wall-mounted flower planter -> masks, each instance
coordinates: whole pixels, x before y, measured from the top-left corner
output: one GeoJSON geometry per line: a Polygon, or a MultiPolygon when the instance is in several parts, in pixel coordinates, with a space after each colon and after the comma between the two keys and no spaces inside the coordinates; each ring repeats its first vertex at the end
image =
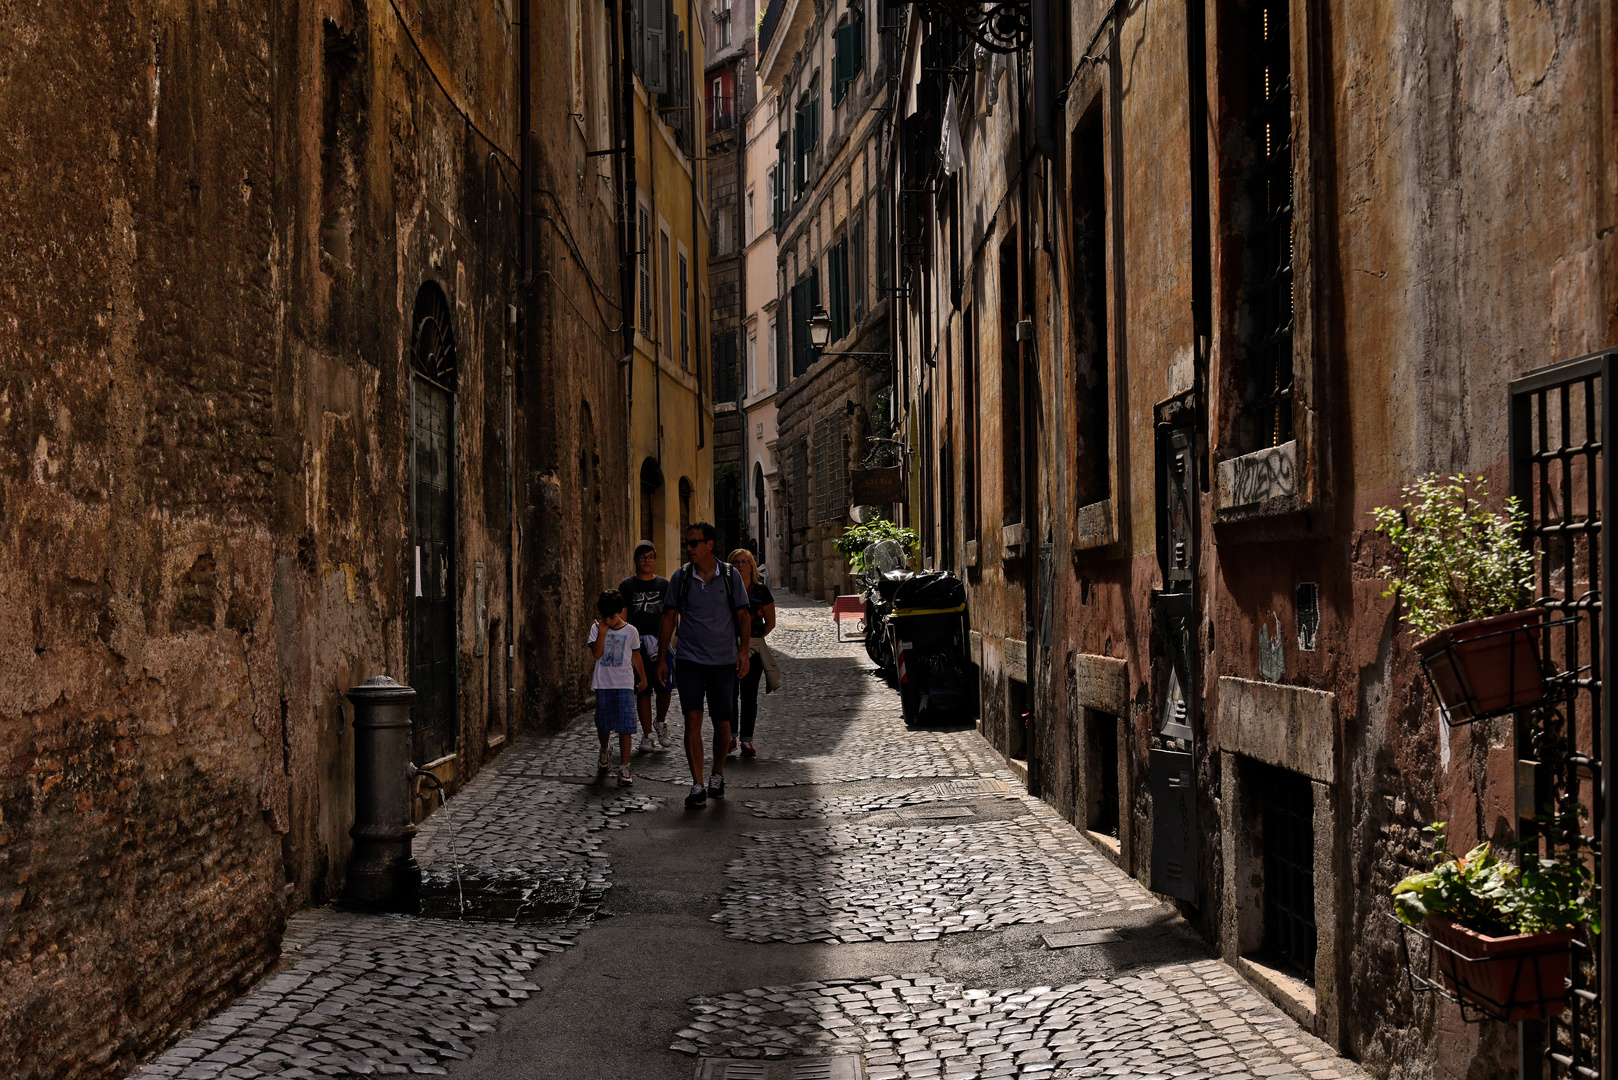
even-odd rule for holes
{"type": "Polygon", "coordinates": [[[1423,925],[1434,944],[1434,961],[1441,980],[1450,990],[1491,1017],[1510,1022],[1556,1015],[1563,1011],[1571,942],[1575,933],[1570,930],[1492,937],[1472,930],[1441,916],[1429,916],[1423,925]]]}
{"type": "Polygon", "coordinates": [[[1547,623],[1544,609],[1530,608],[1478,620],[1457,624],[1418,642],[1415,647],[1446,722],[1455,726],[1541,704],[1561,688],[1559,681],[1547,679],[1541,649],[1544,628],[1570,620],[1547,623]]]}

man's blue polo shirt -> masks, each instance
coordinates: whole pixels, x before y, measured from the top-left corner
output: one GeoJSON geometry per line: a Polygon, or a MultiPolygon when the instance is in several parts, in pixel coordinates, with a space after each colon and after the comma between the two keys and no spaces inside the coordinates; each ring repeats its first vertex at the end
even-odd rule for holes
{"type": "MultiPolygon", "coordinates": [[[[674,654],[680,662],[708,665],[727,665],[735,663],[737,655],[737,628],[735,609],[746,610],[748,603],[748,594],[740,573],[733,565],[721,563],[731,576],[730,596],[734,598],[737,609],[730,608],[724,577],[716,571],[711,581],[704,582],[700,574],[693,571],[684,609],[680,614],[674,654]]],[[[665,608],[678,609],[683,577],[691,567],[689,563],[673,572],[664,601],[665,608]]]]}

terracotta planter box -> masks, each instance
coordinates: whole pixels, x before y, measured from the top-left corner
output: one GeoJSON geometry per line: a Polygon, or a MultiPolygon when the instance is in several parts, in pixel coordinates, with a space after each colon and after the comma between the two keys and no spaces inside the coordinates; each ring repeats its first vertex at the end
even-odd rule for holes
{"type": "Polygon", "coordinates": [[[1535,705],[1545,697],[1545,681],[1539,658],[1540,625],[1547,614],[1541,608],[1531,608],[1483,619],[1456,624],[1415,644],[1447,719],[1452,724],[1535,705]]]}
{"type": "Polygon", "coordinates": [[[1573,930],[1492,937],[1476,932],[1440,916],[1428,916],[1424,923],[1427,933],[1439,947],[1434,948],[1436,966],[1445,984],[1459,996],[1495,1018],[1511,1022],[1554,1015],[1562,1012],[1573,930]]]}

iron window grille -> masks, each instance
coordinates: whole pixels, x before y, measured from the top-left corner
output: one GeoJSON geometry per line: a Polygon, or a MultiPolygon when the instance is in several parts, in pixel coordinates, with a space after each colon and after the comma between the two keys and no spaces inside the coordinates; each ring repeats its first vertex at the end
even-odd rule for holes
{"type": "Polygon", "coordinates": [[[840,521],[845,513],[845,479],[846,461],[842,417],[840,413],[834,412],[816,422],[814,448],[815,519],[817,523],[840,521]]]}
{"type": "MultiPolygon", "coordinates": [[[[1574,697],[1559,707],[1527,709],[1516,715],[1516,757],[1532,769],[1532,791],[1519,791],[1519,801],[1529,801],[1537,818],[1518,821],[1518,834],[1546,857],[1571,848],[1592,857],[1601,899],[1603,927],[1611,927],[1612,870],[1604,859],[1604,845],[1613,825],[1613,806],[1604,777],[1604,754],[1613,737],[1611,708],[1603,693],[1612,665],[1611,635],[1602,596],[1603,568],[1612,565],[1614,535],[1603,526],[1612,503],[1614,479],[1604,460],[1604,437],[1618,419],[1613,380],[1618,377],[1618,349],[1542,368],[1510,383],[1509,425],[1511,491],[1529,515],[1526,536],[1536,560],[1536,605],[1550,613],[1543,644],[1546,657],[1574,683],[1574,697]]],[[[1603,996],[1613,957],[1612,932],[1600,935],[1578,934],[1572,940],[1564,1010],[1551,1018],[1523,1025],[1520,1076],[1596,1080],[1612,1069],[1603,996]]]]}
{"type": "Polygon", "coordinates": [[[1288,0],[1265,0],[1252,13],[1251,35],[1255,53],[1250,90],[1254,138],[1260,162],[1254,192],[1260,222],[1254,295],[1257,330],[1251,346],[1248,404],[1258,446],[1277,446],[1295,438],[1293,339],[1295,307],[1294,266],[1295,237],[1292,102],[1288,0]]]}
{"type": "Polygon", "coordinates": [[[1262,793],[1262,817],[1264,950],[1312,985],[1314,979],[1317,933],[1315,920],[1313,786],[1309,777],[1277,768],[1265,768],[1260,782],[1262,793]]]}

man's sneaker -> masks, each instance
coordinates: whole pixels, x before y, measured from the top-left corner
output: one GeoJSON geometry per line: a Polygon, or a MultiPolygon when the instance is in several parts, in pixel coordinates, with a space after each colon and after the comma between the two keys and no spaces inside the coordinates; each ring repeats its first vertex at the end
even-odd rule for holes
{"type": "Polygon", "coordinates": [[[654,728],[658,742],[664,748],[671,746],[671,741],[668,726],[666,722],[659,721],[655,724],[654,728]]]}
{"type": "Polygon", "coordinates": [[[721,773],[715,773],[710,776],[706,790],[707,796],[716,799],[723,799],[725,795],[724,786],[724,775],[721,773]]]}
{"type": "Polygon", "coordinates": [[[652,733],[648,731],[643,733],[638,746],[638,752],[643,753],[649,752],[654,749],[655,745],[652,733]]]}
{"type": "Polygon", "coordinates": [[[685,804],[687,808],[692,808],[704,806],[707,798],[707,793],[705,788],[700,784],[693,784],[690,792],[685,799],[685,804]]]}
{"type": "Polygon", "coordinates": [[[630,786],[635,782],[629,765],[623,763],[618,770],[618,786],[623,787],[630,786]]]}
{"type": "Polygon", "coordinates": [[[741,756],[745,758],[751,758],[756,757],[756,750],[751,741],[741,741],[741,756]]]}

